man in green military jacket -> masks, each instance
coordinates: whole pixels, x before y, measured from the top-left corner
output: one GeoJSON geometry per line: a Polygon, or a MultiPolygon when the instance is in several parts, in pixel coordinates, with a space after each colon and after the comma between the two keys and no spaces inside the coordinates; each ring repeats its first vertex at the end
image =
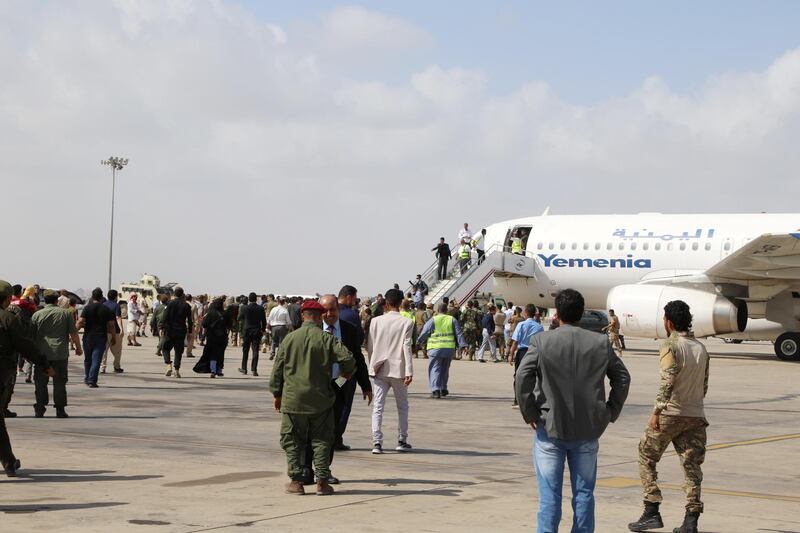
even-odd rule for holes
{"type": "MultiPolygon", "coordinates": [[[[46,357],[55,374],[53,378],[53,401],[56,412],[57,418],[68,418],[65,408],[67,404],[67,396],[66,385],[68,378],[69,340],[71,338],[76,347],[76,355],[82,355],[82,349],[80,340],[78,336],[75,320],[71,311],[57,306],[58,293],[49,289],[44,292],[45,307],[34,313],[31,320],[38,348],[46,357]]],[[[34,372],[35,394],[36,402],[34,406],[35,416],[39,418],[43,417],[49,402],[48,385],[50,379],[40,364],[36,364],[34,372]]]]}
{"type": "MultiPolygon", "coordinates": [[[[38,350],[30,333],[17,316],[7,311],[12,296],[12,286],[7,282],[0,279],[0,398],[4,395],[7,389],[12,386],[17,368],[17,351],[33,363],[41,366],[47,375],[52,377],[54,373],[47,360],[38,350]]],[[[21,464],[13,453],[3,414],[0,411],[0,461],[6,474],[10,477],[14,477],[21,464]]]]}
{"type": "Polygon", "coordinates": [[[327,481],[330,477],[330,452],[334,439],[334,421],[333,408],[335,397],[332,381],[336,379],[334,365],[344,379],[350,379],[355,368],[355,360],[349,350],[332,335],[324,333],[321,326],[324,309],[317,301],[306,301],[301,308],[303,322],[302,327],[290,333],[281,344],[276,356],[273,368],[270,387],[274,397],[274,408],[282,413],[281,436],[281,445],[287,455],[288,475],[291,480],[286,489],[287,493],[301,495],[305,493],[301,479],[306,446],[310,441],[314,457],[314,469],[318,475],[317,495],[328,495],[334,492],[327,481]]]}

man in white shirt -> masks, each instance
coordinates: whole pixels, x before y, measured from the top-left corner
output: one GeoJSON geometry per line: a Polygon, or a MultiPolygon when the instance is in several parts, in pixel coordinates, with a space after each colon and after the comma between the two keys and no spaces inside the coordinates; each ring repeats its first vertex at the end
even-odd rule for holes
{"type": "Polygon", "coordinates": [[[465,242],[469,243],[472,238],[472,233],[469,228],[469,224],[465,221],[463,228],[458,232],[458,238],[459,242],[465,242]]]}
{"type": "Polygon", "coordinates": [[[127,325],[126,329],[128,344],[128,346],[141,346],[141,345],[136,338],[136,333],[141,322],[141,310],[138,301],[138,294],[132,294],[127,305],[127,325]]]}
{"type": "Polygon", "coordinates": [[[511,331],[510,319],[513,314],[514,310],[514,304],[511,302],[507,302],[506,307],[504,311],[505,316],[504,327],[504,338],[506,346],[509,347],[511,346],[511,331]]]}
{"type": "Polygon", "coordinates": [[[408,442],[408,398],[407,387],[411,384],[413,375],[412,336],[414,321],[406,318],[398,312],[404,296],[400,290],[391,289],[385,293],[384,314],[373,318],[370,325],[367,346],[369,365],[369,373],[374,382],[374,398],[372,418],[373,445],[372,454],[383,454],[382,444],[383,436],[381,429],[386,396],[391,387],[395,395],[398,412],[398,443],[395,450],[399,452],[410,452],[411,446],[408,442]]]}
{"type": "Polygon", "coordinates": [[[278,305],[273,308],[270,312],[267,320],[272,339],[271,355],[268,359],[273,360],[281,343],[289,331],[293,330],[290,316],[286,304],[285,298],[281,297],[278,300],[278,305]]]}
{"type": "Polygon", "coordinates": [[[471,246],[476,250],[478,256],[477,263],[479,265],[483,262],[485,253],[485,243],[486,229],[482,229],[480,233],[477,234],[471,242],[471,246]]]}

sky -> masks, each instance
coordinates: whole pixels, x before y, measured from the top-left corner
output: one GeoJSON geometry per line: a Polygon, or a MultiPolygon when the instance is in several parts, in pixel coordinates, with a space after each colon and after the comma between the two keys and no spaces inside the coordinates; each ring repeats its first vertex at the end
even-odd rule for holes
{"type": "Polygon", "coordinates": [[[4,1],[0,4],[0,181],[4,204],[2,280],[76,289],[107,285],[111,174],[99,161],[115,154],[131,161],[117,177],[113,286],[151,272],[194,293],[326,293],[348,282],[368,296],[411,278],[435,260],[430,250],[442,234],[452,242],[464,220],[476,228],[510,218],[538,215],[549,205],[551,214],[663,212],[795,212],[800,190],[800,43],[798,2],[466,2],[378,1],[366,3],[154,0],[4,1]]]}

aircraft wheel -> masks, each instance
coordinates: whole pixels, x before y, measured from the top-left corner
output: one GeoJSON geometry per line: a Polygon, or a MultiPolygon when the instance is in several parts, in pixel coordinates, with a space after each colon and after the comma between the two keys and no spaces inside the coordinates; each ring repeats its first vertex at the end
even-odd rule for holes
{"type": "Polygon", "coordinates": [[[778,358],[784,361],[800,361],[800,333],[791,332],[787,332],[778,337],[775,342],[775,352],[778,358]]]}

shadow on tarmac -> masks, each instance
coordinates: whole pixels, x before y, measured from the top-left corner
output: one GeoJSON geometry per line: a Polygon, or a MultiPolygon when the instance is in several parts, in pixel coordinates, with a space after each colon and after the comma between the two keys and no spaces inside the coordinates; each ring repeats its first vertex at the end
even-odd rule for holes
{"type": "Polygon", "coordinates": [[[347,484],[366,483],[382,484],[390,487],[407,484],[415,485],[453,485],[464,486],[473,485],[475,482],[467,481],[437,480],[401,478],[386,478],[382,479],[346,480],[347,484]]]}
{"type": "Polygon", "coordinates": [[[32,504],[10,505],[0,505],[0,512],[11,514],[22,514],[35,513],[45,511],[52,511],[73,510],[88,509],[128,505],[128,502],[93,502],[91,503],[74,503],[32,504]]]}
{"type": "MultiPolygon", "coordinates": [[[[22,480],[31,480],[29,482],[91,482],[114,481],[140,481],[158,478],[162,478],[162,475],[134,475],[130,476],[118,475],[104,475],[116,473],[112,471],[99,470],[97,471],[75,470],[26,469],[20,471],[17,479],[22,480]]],[[[9,480],[0,480],[0,484],[4,483],[15,482],[9,480]]]]}
{"type": "Polygon", "coordinates": [[[340,489],[336,493],[350,496],[354,495],[377,496],[406,496],[413,495],[436,496],[443,496],[456,497],[461,495],[462,491],[458,489],[438,489],[430,490],[426,489],[414,490],[371,490],[355,489],[351,490],[347,489],[340,489]]]}
{"type": "Polygon", "coordinates": [[[471,450],[439,450],[415,448],[413,453],[415,455],[422,454],[439,455],[473,457],[497,457],[514,456],[518,455],[517,453],[505,452],[482,452],[471,450]]]}

